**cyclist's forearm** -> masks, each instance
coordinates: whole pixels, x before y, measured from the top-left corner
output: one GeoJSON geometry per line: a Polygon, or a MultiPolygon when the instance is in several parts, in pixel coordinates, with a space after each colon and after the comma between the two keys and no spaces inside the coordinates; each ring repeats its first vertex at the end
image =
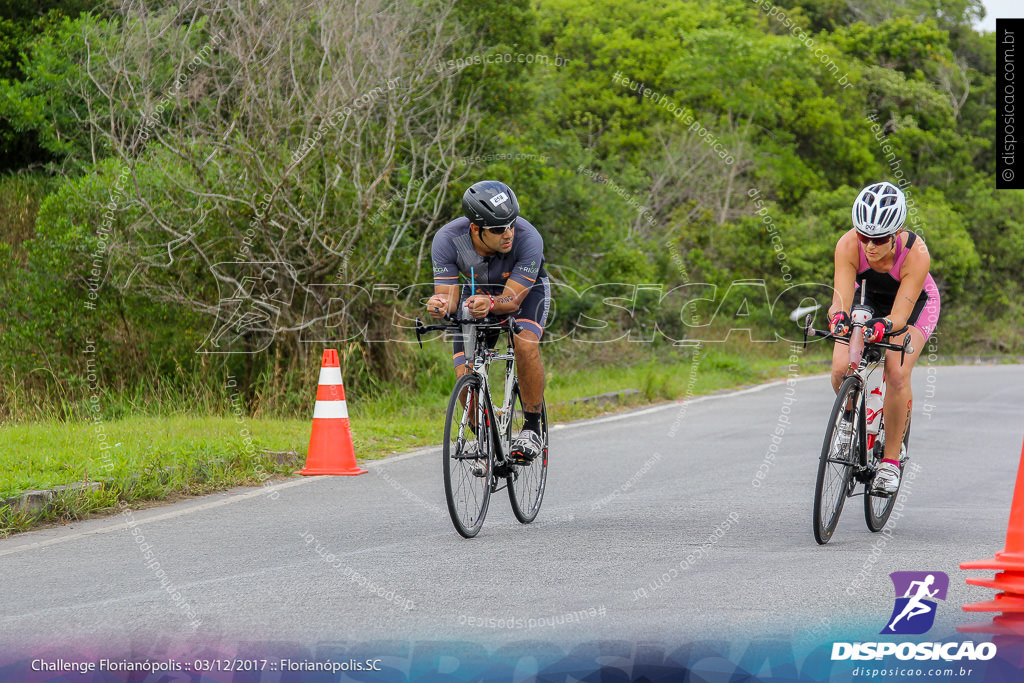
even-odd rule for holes
{"type": "Polygon", "coordinates": [[[507,315],[517,311],[530,290],[516,282],[508,281],[500,294],[494,297],[493,307],[491,313],[497,315],[507,315]]]}
{"type": "Polygon", "coordinates": [[[507,315],[513,313],[519,309],[519,302],[516,296],[506,293],[494,297],[494,303],[491,313],[498,315],[507,315]]]}

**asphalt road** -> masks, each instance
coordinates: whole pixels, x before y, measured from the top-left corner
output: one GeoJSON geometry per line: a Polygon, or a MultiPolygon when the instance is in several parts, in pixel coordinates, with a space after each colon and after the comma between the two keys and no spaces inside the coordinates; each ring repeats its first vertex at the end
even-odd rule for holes
{"type": "Polygon", "coordinates": [[[917,368],[911,456],[917,469],[905,485],[906,505],[886,536],[867,531],[859,498],[850,501],[831,543],[819,548],[811,535],[811,505],[817,457],[833,395],[824,376],[665,405],[554,428],[546,501],[535,524],[517,524],[503,492],[494,498],[481,535],[468,541],[455,534],[445,510],[438,448],[371,463],[367,476],[299,478],[265,489],[242,489],[172,505],[20,535],[0,542],[0,644],[23,649],[58,642],[112,648],[171,642],[315,644],[426,639],[490,644],[525,640],[568,645],[603,638],[680,643],[711,639],[874,637],[886,623],[895,599],[889,572],[909,570],[942,571],[950,576],[949,595],[935,622],[946,632],[978,618],[963,615],[962,604],[991,599],[993,591],[964,584],[966,576],[991,576],[991,572],[962,572],[960,561],[988,558],[1002,549],[1024,431],[1024,366],[917,368]],[[774,461],[765,461],[776,426],[783,432],[774,461]]]}

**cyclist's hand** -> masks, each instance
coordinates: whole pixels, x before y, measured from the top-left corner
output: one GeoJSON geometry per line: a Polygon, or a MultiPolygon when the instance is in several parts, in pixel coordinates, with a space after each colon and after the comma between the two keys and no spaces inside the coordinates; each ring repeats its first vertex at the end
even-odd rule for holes
{"type": "Polygon", "coordinates": [[[426,307],[429,315],[436,319],[442,318],[448,311],[448,300],[446,296],[434,294],[427,302],[426,307]]]}
{"type": "Polygon", "coordinates": [[[839,311],[833,315],[829,322],[829,330],[833,335],[841,337],[846,335],[850,332],[851,320],[850,315],[845,311],[839,311]]]}
{"type": "Polygon", "coordinates": [[[887,318],[871,318],[865,324],[865,340],[868,342],[879,342],[892,331],[893,326],[892,321],[887,318]]]}
{"type": "Polygon", "coordinates": [[[469,311],[473,318],[483,318],[490,312],[493,307],[493,297],[486,295],[473,295],[464,300],[468,307],[469,311]]]}

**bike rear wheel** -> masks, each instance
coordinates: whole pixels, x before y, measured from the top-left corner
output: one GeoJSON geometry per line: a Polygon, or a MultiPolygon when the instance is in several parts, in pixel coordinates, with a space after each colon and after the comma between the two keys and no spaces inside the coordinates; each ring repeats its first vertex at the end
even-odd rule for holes
{"type": "MultiPolygon", "coordinates": [[[[532,522],[536,517],[540,509],[545,489],[548,460],[549,435],[546,404],[542,404],[541,419],[541,436],[543,443],[542,454],[529,464],[513,464],[507,487],[513,512],[518,521],[524,524],[532,522]]],[[[517,382],[512,391],[512,416],[508,423],[506,435],[507,443],[511,442],[522,428],[524,423],[522,403],[519,387],[517,382]]]]}
{"type": "Polygon", "coordinates": [[[447,409],[444,432],[443,453],[444,484],[449,514],[458,533],[467,538],[475,536],[482,526],[489,503],[491,474],[493,466],[493,453],[486,404],[482,395],[481,379],[471,373],[459,378],[451,395],[447,409]]]}
{"type": "Polygon", "coordinates": [[[847,406],[851,406],[854,416],[861,411],[861,386],[857,378],[849,377],[844,380],[837,395],[826,431],[819,462],[815,489],[813,511],[813,526],[814,538],[819,545],[829,541],[837,525],[844,503],[851,490],[851,483],[857,450],[860,446],[858,431],[855,427],[856,420],[845,423],[842,418],[847,406]]]}
{"type": "MultiPolygon", "coordinates": [[[[868,528],[873,532],[879,532],[886,524],[895,504],[897,496],[902,485],[902,477],[904,466],[904,458],[901,458],[900,468],[901,472],[900,483],[897,491],[888,496],[871,495],[870,483],[866,484],[865,499],[865,517],[868,528]]],[[[909,453],[910,424],[908,422],[903,442],[905,453],[909,453]]],[[[875,460],[876,464],[881,462],[883,449],[879,448],[875,460]]],[[[884,430],[884,421],[880,428],[884,430]]]]}

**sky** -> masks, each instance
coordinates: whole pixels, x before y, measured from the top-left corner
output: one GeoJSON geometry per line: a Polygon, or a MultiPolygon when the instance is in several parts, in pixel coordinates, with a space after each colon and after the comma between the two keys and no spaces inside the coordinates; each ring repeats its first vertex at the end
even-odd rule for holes
{"type": "Polygon", "coordinates": [[[995,17],[1010,18],[1019,17],[1024,19],[1024,1],[1020,0],[982,0],[986,10],[986,16],[982,22],[976,26],[979,30],[988,31],[995,31],[995,17]]]}

